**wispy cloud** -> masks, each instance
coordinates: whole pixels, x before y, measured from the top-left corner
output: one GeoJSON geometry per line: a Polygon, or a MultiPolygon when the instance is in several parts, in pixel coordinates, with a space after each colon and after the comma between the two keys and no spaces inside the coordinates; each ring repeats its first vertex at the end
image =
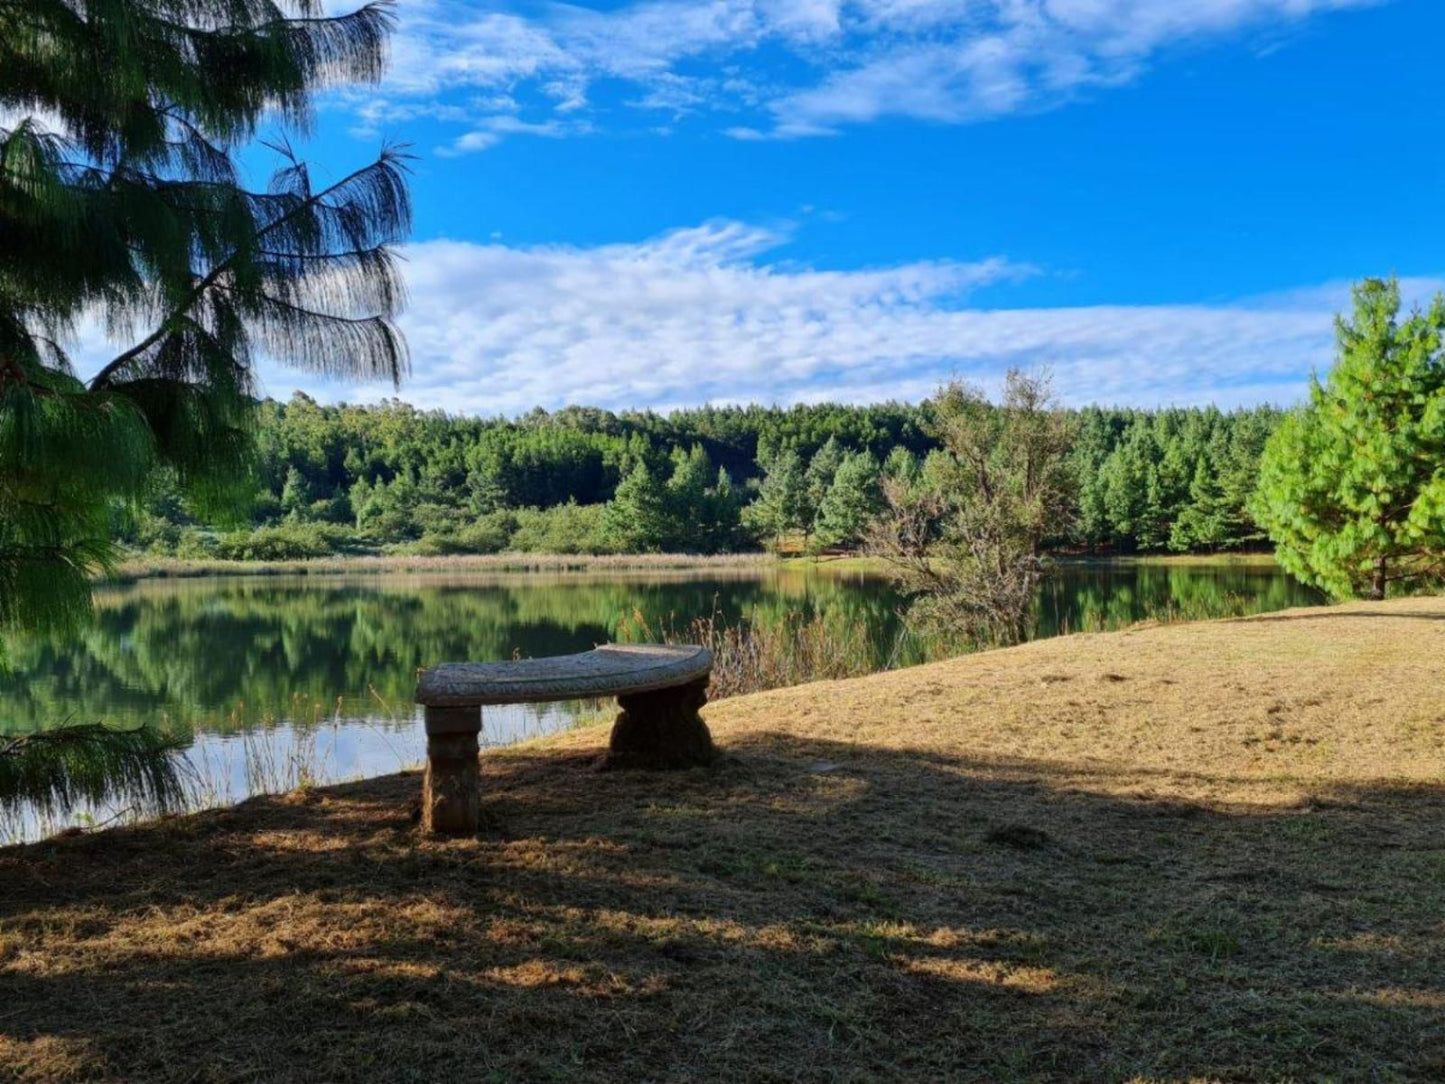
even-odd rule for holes
{"type": "MultiPolygon", "coordinates": [[[[413,303],[403,322],[413,352],[414,373],[401,394],[418,405],[486,414],[583,403],[619,408],[749,402],[916,400],[953,375],[995,386],[1009,366],[1050,365],[1068,401],[1130,404],[1291,402],[1303,393],[1310,369],[1327,367],[1332,355],[1332,315],[1349,302],[1347,285],[1334,284],[1223,305],[1122,305],[1043,309],[985,309],[973,302],[982,287],[1039,273],[1001,257],[968,262],[925,261],[878,269],[833,271],[767,262],[786,235],[777,230],[721,220],[636,243],[589,247],[524,247],[436,241],[410,246],[407,271],[413,303]]],[[[287,371],[266,369],[269,392],[283,396],[299,385],[326,399],[366,400],[391,394],[390,388],[321,384],[287,371]]],[[[1410,280],[1406,295],[1421,299],[1443,285],[1437,280],[1410,280]]]]}
{"type": "Polygon", "coordinates": [[[481,91],[528,97],[529,108],[545,113],[575,114],[589,109],[593,84],[615,80],[635,87],[623,104],[646,111],[718,112],[730,118],[721,127],[739,138],[790,138],[823,134],[890,115],[961,124],[1057,105],[1085,91],[1128,83],[1164,50],[1194,41],[1291,26],[1320,13],[1368,6],[1389,0],[641,0],[604,12],[556,2],[529,16],[506,10],[481,10],[461,0],[412,0],[403,7],[391,78],[381,95],[361,102],[374,118],[412,102],[442,99],[466,116],[431,115],[470,125],[478,149],[507,133],[486,128],[485,98],[456,103],[449,96],[481,91]],[[765,59],[778,49],[792,58],[785,70],[765,59]]]}

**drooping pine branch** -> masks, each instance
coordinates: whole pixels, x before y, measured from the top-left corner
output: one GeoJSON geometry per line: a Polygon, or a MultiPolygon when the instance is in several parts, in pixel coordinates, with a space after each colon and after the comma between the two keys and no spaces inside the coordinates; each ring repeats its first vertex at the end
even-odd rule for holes
{"type": "MultiPolygon", "coordinates": [[[[410,207],[406,197],[404,154],[390,147],[375,161],[319,192],[305,196],[270,221],[260,225],[231,255],[217,262],[169,312],[153,332],[104,366],[90,382],[93,391],[114,385],[129,366],[161,343],[219,283],[243,261],[260,255],[277,284],[300,283],[305,273],[300,261],[330,259],[334,263],[322,273],[341,274],[348,255],[363,272],[351,285],[357,290],[378,281],[377,300],[386,302],[388,314],[400,301],[400,291],[393,283],[387,242],[404,234],[410,222],[410,207]],[[326,241],[347,242],[341,252],[328,251],[326,241]]],[[[380,363],[364,365],[370,372],[384,372],[397,382],[406,368],[404,345],[396,335],[378,336],[380,363]]],[[[298,327],[309,316],[324,318],[329,314],[296,312],[298,327]]],[[[340,355],[331,371],[344,369],[340,355]]],[[[339,290],[332,301],[346,300],[339,290]]],[[[325,368],[312,362],[303,367],[325,368]]],[[[288,360],[283,350],[280,360],[288,360]]]]}
{"type": "Polygon", "coordinates": [[[81,804],[127,803],[145,812],[160,812],[179,807],[184,797],[183,768],[178,756],[185,742],[147,727],[116,729],[97,724],[69,725],[9,739],[0,738],[0,809],[13,814],[27,805],[49,815],[64,815],[81,804]]]}

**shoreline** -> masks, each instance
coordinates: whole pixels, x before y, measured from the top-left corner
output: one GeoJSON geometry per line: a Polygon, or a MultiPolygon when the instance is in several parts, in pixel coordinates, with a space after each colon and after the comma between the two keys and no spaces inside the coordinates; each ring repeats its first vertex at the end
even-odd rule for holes
{"type": "Polygon", "coordinates": [[[770,554],[739,554],[710,556],[679,554],[579,555],[506,553],[490,555],[454,555],[439,557],[399,556],[341,556],[278,561],[236,561],[138,557],[121,562],[112,574],[96,577],[97,586],[118,586],[143,580],[182,578],[261,576],[317,576],[404,573],[561,573],[610,571],[627,572],[750,569],[773,565],[777,559],[770,554]]]}
{"type": "MultiPolygon", "coordinates": [[[[276,561],[195,560],[139,556],[122,561],[112,573],[95,577],[96,586],[121,586],[143,580],[255,576],[322,576],[394,574],[554,573],[757,570],[772,568],[854,574],[886,574],[887,564],[876,558],[860,556],[784,556],[762,552],[718,555],[673,554],[583,555],[507,553],[486,555],[453,555],[437,557],[371,555],[326,557],[276,561]]],[[[1124,567],[1139,566],[1186,567],[1209,565],[1278,568],[1271,553],[1226,552],[1211,554],[1092,556],[1065,555],[1054,559],[1062,567],[1124,567]]]]}

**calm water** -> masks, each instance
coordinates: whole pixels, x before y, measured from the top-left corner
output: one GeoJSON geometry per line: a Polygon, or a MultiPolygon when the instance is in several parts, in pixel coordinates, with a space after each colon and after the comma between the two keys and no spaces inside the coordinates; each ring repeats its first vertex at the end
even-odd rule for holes
{"type": "MultiPolygon", "coordinates": [[[[421,760],[424,744],[412,695],[418,669],[440,661],[500,659],[574,652],[614,638],[620,623],[641,616],[654,628],[683,628],[693,617],[715,615],[727,621],[821,618],[867,628],[880,659],[916,660],[923,648],[899,639],[898,598],[883,578],[792,568],[739,573],[637,574],[391,575],[154,580],[98,592],[96,625],[78,642],[39,640],[13,645],[13,673],[0,677],[0,734],[28,732],[67,721],[154,722],[191,735],[198,798],[207,804],[236,801],[251,793],[388,772],[421,760]]],[[[1221,564],[1172,567],[1122,564],[1068,568],[1046,587],[1039,614],[1040,635],[1133,622],[1172,606],[1189,614],[1254,612],[1319,602],[1319,596],[1273,568],[1221,564]]],[[[482,741],[501,745],[557,729],[598,705],[566,704],[487,709],[482,741]]],[[[39,832],[33,822],[8,834],[39,832]]]]}

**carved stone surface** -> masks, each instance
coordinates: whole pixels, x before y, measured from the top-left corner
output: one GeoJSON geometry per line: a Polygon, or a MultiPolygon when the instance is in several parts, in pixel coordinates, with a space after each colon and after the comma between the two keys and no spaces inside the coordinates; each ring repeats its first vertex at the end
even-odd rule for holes
{"type": "Polygon", "coordinates": [[[425,831],[446,835],[475,835],[479,822],[478,738],[482,705],[539,702],[617,696],[621,710],[612,731],[607,767],[686,768],[708,763],[716,756],[709,731],[700,716],[714,656],[702,646],[606,645],[590,652],[558,657],[487,663],[445,663],[422,673],[415,699],[424,706],[429,757],[423,785],[422,822],[425,831]]]}
{"type": "Polygon", "coordinates": [[[582,653],[567,656],[482,663],[447,663],[425,670],[418,684],[416,701],[427,706],[464,706],[541,702],[622,695],[667,688],[705,679],[712,669],[712,653],[705,648],[693,646],[631,645],[610,644],[582,653]]]}
{"type": "Polygon", "coordinates": [[[480,709],[428,708],[426,712],[427,744],[427,764],[423,784],[422,807],[422,827],[425,832],[454,836],[476,834],[479,822],[479,735],[481,719],[480,709]]]}
{"type": "Polygon", "coordinates": [[[699,713],[707,701],[707,682],[706,678],[678,687],[618,696],[620,710],[611,734],[607,768],[679,769],[706,765],[716,758],[716,751],[709,732],[699,713]]]}

